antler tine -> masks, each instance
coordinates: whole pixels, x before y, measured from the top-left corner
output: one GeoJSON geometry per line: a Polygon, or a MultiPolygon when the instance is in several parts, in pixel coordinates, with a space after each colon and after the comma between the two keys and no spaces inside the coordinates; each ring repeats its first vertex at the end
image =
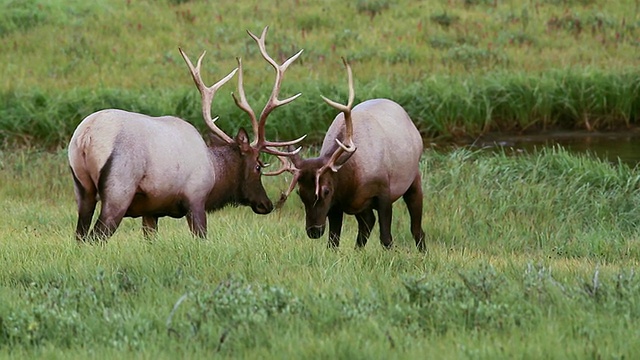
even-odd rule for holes
{"type": "MultiPolygon", "coordinates": [[[[335,172],[341,167],[335,164],[335,163],[344,152],[354,153],[357,149],[353,141],[353,127],[351,115],[351,110],[355,97],[355,92],[353,82],[352,69],[344,57],[343,62],[347,70],[348,75],[349,93],[349,99],[347,105],[341,104],[322,96],[323,100],[328,104],[344,113],[345,127],[345,143],[343,143],[338,139],[335,140],[339,147],[334,152],[327,163],[316,171],[316,185],[320,184],[319,183],[318,179],[326,170],[330,169],[335,172]]],[[[316,186],[316,196],[319,192],[318,186],[316,186]]]]}
{"type": "Polygon", "coordinates": [[[241,58],[237,58],[238,66],[238,90],[239,98],[237,98],[235,94],[232,93],[232,96],[237,106],[248,114],[252,123],[252,127],[255,134],[258,130],[258,124],[255,113],[247,101],[244,89],[243,80],[243,71],[241,58]]]}
{"type": "MultiPolygon", "coordinates": [[[[303,51],[302,49],[285,61],[282,65],[278,65],[276,61],[267,53],[265,43],[268,26],[266,26],[259,37],[248,31],[249,36],[255,40],[259,47],[260,52],[263,57],[276,71],[276,78],[271,95],[260,116],[255,134],[256,137],[252,144],[260,150],[268,146],[274,146],[278,147],[291,145],[292,141],[286,142],[273,142],[265,140],[265,126],[268,115],[276,108],[286,104],[301,96],[301,92],[288,98],[280,100],[278,97],[284,74],[290,64],[300,56],[303,51]]],[[[304,136],[292,142],[294,144],[302,140],[304,136]]]]}
{"type": "Polygon", "coordinates": [[[298,153],[301,149],[300,147],[295,150],[289,153],[291,155],[281,156],[276,156],[281,163],[280,169],[270,172],[263,173],[263,175],[268,176],[274,176],[279,175],[285,172],[289,172],[293,174],[293,177],[290,183],[288,188],[285,192],[281,193],[281,197],[275,206],[276,209],[280,209],[284,204],[288,197],[295,187],[298,181],[300,175],[300,171],[294,164],[289,157],[298,153]]]}
{"type": "Polygon", "coordinates": [[[265,141],[263,146],[260,150],[266,153],[278,156],[292,156],[298,153],[301,149],[301,147],[296,148],[294,151],[281,151],[273,148],[272,146],[287,146],[296,145],[308,136],[305,134],[299,138],[291,141],[275,142],[265,141]]]}
{"type": "Polygon", "coordinates": [[[294,190],[297,183],[300,177],[300,170],[294,167],[292,169],[288,170],[289,172],[293,173],[293,177],[288,188],[285,192],[281,193],[280,199],[278,201],[275,206],[276,209],[281,209],[284,204],[293,190],[294,190]]]}
{"type": "MultiPolygon", "coordinates": [[[[263,173],[263,175],[268,176],[276,176],[281,174],[285,172],[289,172],[293,173],[296,169],[294,165],[290,161],[288,156],[277,156],[278,160],[282,163],[281,164],[280,168],[274,171],[268,172],[263,173]]],[[[294,153],[293,151],[293,155],[297,154],[300,150],[302,148],[298,148],[294,153]]]]}
{"type": "Polygon", "coordinates": [[[353,82],[352,69],[344,57],[342,59],[347,70],[349,91],[349,97],[347,105],[344,105],[331,100],[321,95],[321,96],[326,103],[344,113],[345,121],[345,135],[347,145],[343,144],[340,140],[336,139],[336,142],[344,151],[351,152],[355,151],[355,146],[352,139],[353,133],[353,127],[351,117],[351,110],[355,97],[355,92],[353,82]]]}
{"type": "Polygon", "coordinates": [[[183,50],[180,47],[179,50],[189,69],[193,79],[202,97],[202,112],[204,120],[208,127],[217,135],[226,142],[231,143],[234,141],[215,124],[218,118],[213,119],[211,115],[211,108],[213,99],[216,91],[233,77],[239,68],[235,69],[221,80],[209,87],[206,86],[203,81],[201,75],[201,66],[202,60],[206,53],[205,50],[198,59],[195,68],[189,58],[183,50]]]}

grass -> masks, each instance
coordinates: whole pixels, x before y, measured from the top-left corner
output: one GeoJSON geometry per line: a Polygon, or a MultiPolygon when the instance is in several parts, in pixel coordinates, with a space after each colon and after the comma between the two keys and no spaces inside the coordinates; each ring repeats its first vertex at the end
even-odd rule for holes
{"type": "Polygon", "coordinates": [[[31,0],[18,3],[4,0],[1,23],[6,29],[0,39],[4,48],[12,48],[16,51],[2,53],[4,83],[1,89],[23,89],[35,86],[47,89],[68,90],[80,87],[99,87],[135,89],[168,88],[191,83],[176,47],[183,46],[192,57],[206,49],[207,78],[235,67],[235,56],[246,58],[247,81],[262,83],[269,70],[244,30],[258,33],[265,25],[270,25],[269,48],[275,58],[282,59],[302,48],[305,52],[298,65],[288,72],[288,86],[298,83],[313,84],[319,80],[339,85],[344,79],[339,57],[344,56],[355,63],[359,80],[367,83],[373,81],[390,82],[394,85],[410,83],[441,75],[464,74],[480,74],[500,70],[536,73],[565,68],[635,69],[635,54],[638,44],[638,8],[636,2],[629,0],[611,3],[599,1],[561,3],[550,1],[450,2],[442,0],[417,3],[405,0],[361,1],[350,3],[335,1],[314,2],[295,0],[282,1],[271,5],[249,0],[231,3],[214,3],[210,1],[156,2],[145,1],[125,2],[102,0],[89,4],[81,1],[31,0]],[[140,18],[141,11],[150,16],[140,18]]]}
{"type": "MultiPolygon", "coordinates": [[[[428,236],[428,254],[419,254],[410,236],[408,215],[402,203],[395,204],[393,230],[397,246],[386,252],[377,242],[377,229],[363,251],[354,250],[356,226],[354,218],[346,218],[340,250],[327,250],[325,239],[314,241],[305,237],[303,210],[295,196],[278,212],[264,216],[253,215],[248,208],[229,208],[210,215],[208,241],[191,238],[185,220],[161,219],[158,239],[150,243],[143,240],[138,220],[126,220],[106,246],[78,246],[73,238],[75,207],[64,152],[14,151],[2,153],[0,203],[12,213],[0,219],[1,262],[0,277],[0,357],[197,357],[272,358],[293,357],[334,358],[515,357],[630,357],[640,349],[627,339],[637,337],[639,280],[636,273],[640,252],[637,209],[640,198],[637,170],[556,148],[516,156],[459,150],[448,153],[426,151],[422,167],[425,193],[424,226],[428,236]]],[[[274,199],[287,183],[282,177],[264,179],[268,192],[274,199]]]]}
{"type": "MultiPolygon", "coordinates": [[[[461,78],[437,79],[411,84],[397,91],[386,85],[362,84],[357,91],[356,101],[377,97],[392,98],[403,106],[411,116],[425,139],[440,142],[469,141],[481,135],[494,132],[511,133],[559,129],[611,130],[636,126],[640,104],[640,74],[626,73],[552,71],[540,76],[510,73],[497,73],[479,78],[461,78]]],[[[80,89],[57,94],[50,94],[39,91],[11,92],[0,94],[0,142],[6,147],[17,145],[52,149],[65,146],[78,123],[88,114],[103,108],[121,108],[156,116],[170,114],[181,117],[204,131],[205,127],[200,110],[200,99],[196,90],[189,88],[140,92],[112,89],[86,90],[80,89]]],[[[267,125],[268,138],[291,139],[308,133],[307,146],[320,143],[335,113],[332,108],[316,100],[323,94],[334,99],[347,99],[346,85],[339,87],[324,85],[306,92],[304,96],[274,112],[267,125]]],[[[231,135],[238,127],[250,125],[247,117],[222,90],[214,102],[214,113],[220,116],[219,126],[231,135]]],[[[266,100],[270,90],[266,89],[256,103],[263,104],[266,100]]]]}
{"type": "MultiPolygon", "coordinates": [[[[481,0],[412,2],[404,0],[237,2],[173,0],[153,1],[0,0],[0,117],[0,238],[0,358],[352,358],[629,358],[639,353],[638,332],[640,282],[636,273],[640,258],[638,169],[552,148],[530,154],[486,153],[460,149],[444,153],[429,150],[423,155],[424,219],[428,253],[418,253],[408,230],[409,217],[402,203],[394,204],[394,249],[386,252],[377,242],[377,228],[363,251],[354,250],[356,222],[347,216],[340,249],[328,250],[325,239],[313,241],[305,237],[303,207],[294,195],[280,211],[259,217],[246,208],[228,208],[209,215],[209,240],[192,239],[184,219],[161,219],[158,239],[143,241],[139,220],[126,219],[106,246],[79,246],[72,237],[76,219],[72,185],[63,148],[80,119],[99,108],[117,107],[153,115],[175,114],[202,128],[199,100],[176,48],[181,45],[193,59],[205,49],[204,78],[209,84],[236,66],[235,56],[244,58],[247,97],[256,108],[267,98],[273,75],[244,30],[258,31],[270,24],[267,49],[279,62],[304,47],[305,52],[286,74],[281,96],[303,92],[303,97],[273,113],[268,125],[269,138],[294,138],[309,132],[306,148],[320,141],[334,113],[318,99],[320,94],[346,100],[346,84],[339,57],[347,57],[355,70],[357,101],[373,97],[390,97],[405,106],[426,139],[462,139],[493,131],[522,132],[554,128],[601,130],[637,125],[640,91],[637,58],[639,18],[637,1],[562,0],[508,1],[481,0]]],[[[231,132],[247,120],[228,97],[229,85],[215,99],[213,112],[221,116],[220,126],[231,132]]],[[[287,187],[286,177],[263,179],[272,199],[287,187]]]]}
{"type": "MultiPolygon", "coordinates": [[[[350,3],[335,1],[314,2],[295,0],[269,5],[254,1],[223,3],[204,1],[125,2],[104,0],[91,2],[50,0],[8,1],[0,1],[0,47],[11,50],[0,53],[0,109],[0,141],[4,147],[16,145],[53,148],[64,145],[81,118],[98,109],[114,106],[155,115],[175,114],[200,125],[199,100],[176,48],[183,47],[192,58],[205,50],[204,77],[209,84],[236,66],[235,57],[244,58],[247,96],[256,109],[266,100],[274,75],[244,30],[257,32],[269,24],[268,51],[280,62],[300,49],[306,49],[301,58],[288,70],[282,89],[282,96],[302,92],[302,98],[273,114],[268,127],[275,137],[290,138],[309,132],[309,141],[318,143],[334,114],[320,100],[319,95],[346,98],[346,81],[340,58],[347,57],[355,70],[357,101],[375,97],[387,97],[402,103],[427,138],[442,140],[465,140],[492,131],[526,132],[552,128],[602,130],[637,126],[640,76],[636,68],[640,21],[637,2],[571,1],[445,1],[367,0],[350,3]]],[[[235,129],[246,120],[227,95],[234,87],[226,86],[214,103],[214,113],[222,115],[221,126],[235,129]]]]}

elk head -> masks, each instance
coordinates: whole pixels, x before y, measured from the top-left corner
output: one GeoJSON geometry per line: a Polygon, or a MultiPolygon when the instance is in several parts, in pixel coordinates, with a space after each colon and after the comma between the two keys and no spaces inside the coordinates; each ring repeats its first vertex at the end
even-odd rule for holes
{"type": "MultiPolygon", "coordinates": [[[[227,169],[231,167],[242,170],[238,175],[239,179],[229,179],[229,181],[234,182],[239,186],[235,201],[252,207],[253,211],[259,214],[265,214],[272,211],[273,205],[268,197],[261,181],[262,169],[267,166],[260,159],[260,152],[282,157],[288,157],[297,154],[301,148],[291,151],[280,151],[275,148],[292,146],[303,140],[306,135],[295,140],[281,142],[269,141],[265,139],[265,126],[267,118],[273,110],[294,100],[301,95],[300,93],[283,100],[278,99],[280,89],[284,74],[289,65],[299,57],[303,50],[293,55],[281,65],[277,64],[266,51],[265,40],[268,27],[265,27],[259,37],[248,31],[249,36],[258,44],[261,55],[274,69],[276,73],[275,82],[270,96],[258,119],[246,98],[244,90],[242,61],[238,57],[238,96],[231,94],[237,106],[249,115],[255,137],[251,142],[247,133],[242,127],[233,139],[216,126],[215,121],[211,116],[211,101],[215,92],[219,86],[218,84],[208,87],[204,85],[200,73],[201,62],[206,52],[201,55],[195,67],[184,52],[179,49],[189,68],[194,81],[202,97],[202,111],[205,122],[209,128],[222,144],[229,146],[239,155],[227,165],[227,169]]],[[[232,77],[235,71],[227,77],[232,77]]]]}
{"type": "Polygon", "coordinates": [[[299,185],[298,193],[305,207],[306,217],[306,228],[309,238],[319,238],[324,232],[327,215],[336,198],[336,191],[349,191],[345,188],[338,189],[336,185],[336,175],[338,171],[350,158],[357,149],[353,141],[353,128],[351,112],[355,96],[351,67],[343,57],[343,62],[347,70],[349,89],[349,99],[346,105],[341,104],[322,96],[323,100],[331,106],[341,111],[344,117],[344,134],[333,139],[325,139],[322,152],[318,158],[303,159],[297,154],[288,158],[281,156],[279,158],[282,164],[280,170],[268,174],[277,174],[287,171],[293,173],[293,178],[287,191],[282,194],[276,207],[281,207],[297,184],[299,185]],[[326,143],[332,140],[336,142],[330,146],[326,143]]]}

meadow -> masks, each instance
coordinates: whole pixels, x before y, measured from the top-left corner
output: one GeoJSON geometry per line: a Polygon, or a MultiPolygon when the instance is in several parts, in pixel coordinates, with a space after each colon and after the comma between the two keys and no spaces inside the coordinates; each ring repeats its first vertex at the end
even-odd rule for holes
{"type": "MultiPolygon", "coordinates": [[[[536,132],[557,129],[636,129],[640,107],[640,73],[637,68],[640,26],[639,1],[563,0],[465,0],[251,1],[0,0],[0,135],[0,325],[0,358],[316,358],[320,359],[497,358],[633,358],[639,354],[640,282],[637,272],[640,259],[640,170],[552,147],[531,153],[487,152],[439,146],[453,142],[465,143],[490,132],[536,132]],[[286,72],[282,97],[302,92],[303,96],[272,114],[267,125],[268,138],[290,139],[308,133],[304,153],[312,156],[334,114],[319,98],[346,99],[346,78],[340,57],[350,60],[356,80],[356,101],[385,96],[404,105],[428,144],[421,163],[425,200],[423,226],[427,235],[427,253],[417,252],[410,234],[408,214],[402,202],[394,204],[394,249],[384,251],[375,228],[365,249],[355,250],[356,221],[346,217],[340,249],[327,249],[325,237],[311,241],[304,231],[304,208],[294,193],[282,209],[265,216],[254,215],[249,208],[227,208],[209,215],[209,239],[193,239],[184,219],[160,219],[157,239],[144,241],[138,219],[126,219],[108,244],[92,246],[75,243],[76,210],[65,147],[73,130],[83,117],[101,108],[116,107],[153,115],[175,114],[204,130],[199,98],[177,49],[180,45],[193,59],[205,50],[204,80],[211,84],[236,66],[236,57],[243,57],[247,96],[256,109],[267,99],[274,75],[244,30],[256,33],[269,24],[268,50],[279,61],[304,48],[303,56],[286,72]]],[[[220,116],[219,125],[230,133],[249,122],[228,96],[236,87],[227,84],[214,101],[213,113],[220,116]]],[[[285,175],[263,179],[270,197],[275,200],[291,178],[285,175]]]]}
{"type": "MultiPolygon", "coordinates": [[[[0,260],[0,357],[59,358],[163,358],[192,357],[251,358],[629,358],[639,353],[637,321],[640,317],[640,281],[637,272],[640,255],[639,171],[557,148],[518,156],[461,150],[445,153],[426,151],[422,164],[425,194],[424,227],[428,237],[426,254],[417,251],[410,235],[408,213],[401,201],[394,205],[395,248],[385,251],[377,239],[377,228],[364,250],[355,250],[355,219],[346,217],[341,246],[336,250],[327,249],[325,238],[310,241],[304,232],[304,212],[298,196],[292,196],[282,209],[265,216],[254,215],[249,208],[228,208],[209,215],[209,240],[192,239],[185,220],[162,218],[157,239],[147,243],[142,236],[139,219],[127,219],[105,246],[78,245],[74,239],[75,207],[64,153],[20,152],[3,153],[0,198],[6,216],[0,217],[0,260]]],[[[286,187],[286,177],[265,178],[266,188],[273,199],[286,187]]]]}

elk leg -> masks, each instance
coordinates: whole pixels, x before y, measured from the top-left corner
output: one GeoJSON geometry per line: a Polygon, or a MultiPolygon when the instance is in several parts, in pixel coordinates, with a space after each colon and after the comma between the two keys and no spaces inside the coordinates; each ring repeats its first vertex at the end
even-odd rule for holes
{"type": "Polygon", "coordinates": [[[90,237],[94,240],[105,240],[113,235],[121,222],[127,210],[129,202],[128,201],[126,206],[119,205],[103,200],[102,203],[100,215],[95,225],[90,237]]]}
{"type": "Polygon", "coordinates": [[[199,206],[195,206],[191,207],[187,215],[187,221],[190,229],[193,235],[200,238],[205,239],[207,235],[207,222],[206,213],[204,208],[204,204],[199,206]]]}
{"type": "Polygon", "coordinates": [[[403,198],[406,204],[410,215],[411,227],[411,232],[417,247],[421,251],[425,251],[425,233],[421,226],[422,221],[423,199],[423,193],[421,185],[421,176],[418,174],[409,188],[403,196],[403,198]]]}
{"type": "Polygon", "coordinates": [[[97,203],[96,198],[86,197],[78,200],[78,219],[76,229],[76,239],[79,241],[85,241],[90,228],[93,216],[97,203]]]}
{"type": "Polygon", "coordinates": [[[95,224],[91,235],[92,239],[99,240],[105,240],[111,236],[116,231],[133,200],[135,193],[135,187],[130,186],[130,181],[113,176],[110,176],[110,165],[105,165],[105,169],[102,170],[99,181],[98,190],[101,201],[101,209],[99,217],[95,224]]]}
{"type": "Polygon", "coordinates": [[[369,208],[360,213],[355,215],[358,223],[358,231],[356,244],[356,248],[361,248],[365,246],[375,223],[376,219],[374,214],[373,209],[369,208]]]}
{"type": "Polygon", "coordinates": [[[383,246],[388,249],[392,247],[393,241],[391,233],[392,213],[392,203],[387,193],[385,195],[378,197],[378,212],[380,232],[380,240],[383,246]]]}
{"type": "Polygon", "coordinates": [[[156,235],[157,231],[158,217],[152,216],[143,216],[142,223],[142,228],[145,239],[149,240],[154,236],[156,235]]]}
{"type": "Polygon", "coordinates": [[[339,246],[341,231],[343,220],[343,213],[341,210],[331,209],[328,214],[329,226],[329,233],[328,237],[329,239],[328,246],[331,248],[336,248],[339,246]]]}
{"type": "Polygon", "coordinates": [[[85,241],[90,228],[97,201],[95,187],[87,188],[81,183],[72,170],[72,173],[74,181],[74,188],[78,211],[78,219],[76,229],[76,239],[79,241],[85,241]]]}

